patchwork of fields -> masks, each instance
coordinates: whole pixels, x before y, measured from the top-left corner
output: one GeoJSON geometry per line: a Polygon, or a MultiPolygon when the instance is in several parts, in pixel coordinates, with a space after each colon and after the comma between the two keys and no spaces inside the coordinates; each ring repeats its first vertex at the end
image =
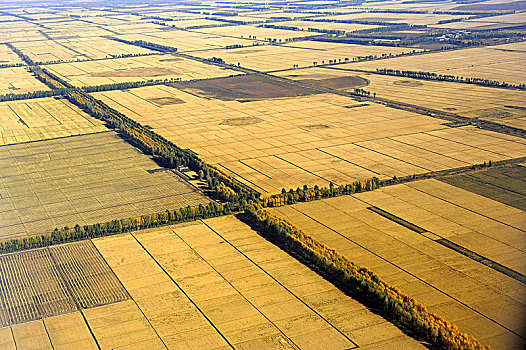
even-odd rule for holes
{"type": "Polygon", "coordinates": [[[441,315],[481,341],[495,348],[520,349],[525,345],[523,322],[526,311],[524,304],[525,284],[459,253],[436,241],[444,238],[524,274],[525,267],[523,231],[526,227],[523,212],[491,200],[433,180],[427,180],[404,185],[398,185],[350,197],[344,197],[273,209],[272,211],[293,222],[306,232],[326,244],[336,249],[356,263],[373,269],[381,278],[417,299],[434,312],[441,315]],[[424,233],[415,232],[368,209],[371,205],[377,207],[425,229],[424,233]]]}
{"type": "Polygon", "coordinates": [[[120,219],[165,211],[209,202],[201,193],[172,172],[161,168],[153,161],[125,142],[112,132],[103,132],[94,134],[40,141],[0,147],[0,163],[4,173],[0,181],[0,225],[1,239],[21,237],[49,232],[58,227],[100,223],[116,219],[120,219]]]}
{"type": "Polygon", "coordinates": [[[53,349],[292,349],[317,350],[454,348],[454,343],[478,350],[478,342],[497,350],[526,349],[526,138],[526,54],[524,1],[489,0],[415,1],[225,1],[73,2],[44,4],[17,1],[0,2],[0,146],[0,350],[53,349]],[[477,79],[475,83],[432,80],[425,73],[477,79]],[[376,71],[385,68],[413,72],[386,76],[376,71]]]}
{"type": "Polygon", "coordinates": [[[250,101],[226,101],[196,96],[199,90],[191,89],[187,92],[172,88],[155,86],[129,90],[96,93],[92,94],[114,108],[151,127],[160,134],[184,148],[189,148],[207,161],[219,165],[262,193],[278,193],[283,188],[289,189],[303,186],[326,185],[330,182],[341,184],[374,176],[385,179],[459,167],[524,156],[526,143],[523,139],[469,127],[455,128],[444,126],[440,120],[382,106],[378,104],[363,104],[346,97],[330,94],[319,94],[250,101]],[[179,103],[166,105],[152,105],[151,98],[164,97],[176,99],[179,103]]]}
{"type": "MultiPolygon", "coordinates": [[[[97,239],[80,245],[75,243],[50,249],[83,251],[92,250],[107,263],[131,299],[77,311],[0,329],[3,344],[7,347],[14,343],[46,349],[63,346],[93,346],[95,341],[100,348],[147,348],[252,349],[280,348],[285,349],[352,349],[360,347],[379,349],[393,346],[413,349],[424,348],[391,324],[348,297],[315,273],[270,243],[232,216],[97,239]]],[[[92,295],[98,296],[104,292],[99,287],[92,295]]],[[[28,253],[15,253],[14,257],[28,253]]]]}

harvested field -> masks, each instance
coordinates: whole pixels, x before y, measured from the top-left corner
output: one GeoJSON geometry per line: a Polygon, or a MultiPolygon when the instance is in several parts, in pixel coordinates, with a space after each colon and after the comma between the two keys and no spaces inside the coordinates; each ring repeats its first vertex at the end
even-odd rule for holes
{"type": "Polygon", "coordinates": [[[4,44],[0,44],[0,64],[12,64],[23,63],[23,61],[19,58],[17,54],[11,50],[8,46],[4,44]]]}
{"type": "Polygon", "coordinates": [[[209,200],[171,171],[150,171],[159,169],[157,164],[121,139],[112,132],[73,137],[0,147],[0,167],[3,171],[0,180],[0,240],[49,232],[56,227],[90,224],[160,212],[189,205],[194,206],[209,200]]]}
{"type": "Polygon", "coordinates": [[[526,211],[526,180],[526,166],[518,166],[496,169],[489,169],[484,171],[467,174],[462,174],[440,178],[440,181],[472,192],[485,197],[495,200],[512,207],[526,211]]]}
{"type": "MultiPolygon", "coordinates": [[[[368,84],[364,89],[376,94],[377,97],[437,110],[454,113],[463,116],[484,119],[520,128],[526,127],[526,92],[518,90],[511,90],[458,83],[424,80],[360,72],[351,70],[316,68],[311,68],[298,71],[290,71],[275,73],[279,76],[312,84],[321,84],[329,79],[350,78],[355,76],[359,79],[367,79],[368,84]]],[[[342,89],[352,91],[354,87],[350,86],[342,89]]]]}
{"type": "Polygon", "coordinates": [[[242,102],[274,98],[302,96],[317,93],[317,91],[300,87],[293,86],[269,79],[259,75],[239,75],[239,76],[183,83],[172,83],[170,86],[199,95],[199,96],[227,101],[231,101],[236,100],[242,102]]]}
{"type": "Polygon", "coordinates": [[[58,269],[52,259],[48,248],[0,256],[1,272],[0,279],[1,289],[0,298],[2,306],[0,310],[0,326],[5,327],[13,324],[22,323],[36,319],[75,311],[76,307],[65,287],[65,283],[60,277],[58,269]]]}
{"type": "MultiPolygon", "coordinates": [[[[442,20],[447,20],[466,17],[463,15],[441,14],[425,13],[388,13],[366,12],[356,12],[358,13],[342,14],[316,18],[320,19],[349,20],[354,20],[376,22],[405,23],[409,23],[413,25],[430,25],[435,24],[442,20]]],[[[315,26],[316,22],[306,22],[311,23],[315,26]]]]}
{"type": "Polygon", "coordinates": [[[309,186],[346,183],[375,176],[383,179],[484,163],[484,161],[522,157],[526,149],[526,143],[522,139],[487,131],[469,126],[454,129],[442,124],[442,120],[393,109],[374,103],[364,105],[350,98],[331,94],[276,98],[250,102],[226,101],[204,98],[165,86],[134,89],[127,92],[115,91],[92,94],[137,121],[150,126],[157,132],[184,148],[190,148],[206,161],[218,165],[261,193],[278,193],[283,188],[296,188],[305,184],[309,186]],[[157,107],[147,101],[154,97],[171,97],[183,100],[185,104],[157,107]]]}
{"type": "Polygon", "coordinates": [[[64,99],[57,100],[53,98],[36,98],[38,99],[23,100],[4,102],[0,102],[0,145],[6,145],[72,136],[92,133],[103,132],[108,130],[101,121],[91,117],[69,102],[64,99]]]}
{"type": "Polygon", "coordinates": [[[277,348],[298,349],[347,349],[357,347],[380,348],[387,346],[401,346],[405,348],[420,348],[419,344],[382,319],[342,293],[329,283],[261,237],[244,224],[229,216],[195,223],[178,225],[136,232],[133,236],[127,234],[93,240],[95,244],[112,267],[162,341],[168,348],[179,346],[190,348],[210,349],[230,345],[235,348],[260,349],[277,348]],[[370,336],[371,331],[375,332],[375,337],[370,336]]]}
{"type": "Polygon", "coordinates": [[[176,79],[189,80],[211,78],[239,74],[235,71],[205,64],[197,61],[181,58],[179,62],[162,61],[174,56],[170,55],[154,55],[149,56],[119,58],[108,60],[77,62],[56,64],[45,66],[50,72],[56,74],[74,86],[86,86],[155,79],[176,79]]]}
{"type": "Polygon", "coordinates": [[[0,95],[13,94],[18,94],[37,91],[49,90],[49,88],[43,83],[38,80],[23,67],[12,67],[10,68],[0,68],[0,95]]]}
{"type": "Polygon", "coordinates": [[[184,101],[180,99],[168,97],[162,97],[158,98],[152,98],[148,100],[151,102],[161,106],[165,105],[169,105],[178,104],[184,103],[184,101]]]}
{"type": "Polygon", "coordinates": [[[0,277],[0,301],[3,306],[0,310],[0,327],[4,327],[35,320],[73,312],[79,308],[83,309],[121,301],[128,299],[128,295],[116,277],[89,240],[82,242],[9,254],[0,255],[0,263],[2,267],[2,273],[0,277]]]}
{"type": "Polygon", "coordinates": [[[374,61],[350,63],[338,67],[343,68],[369,70],[373,70],[384,68],[402,70],[434,72],[432,73],[487,79],[516,84],[522,84],[526,79],[526,62],[525,58],[526,42],[519,42],[510,44],[492,46],[426,54],[415,56],[398,57],[374,61]]]}
{"type": "MultiPolygon", "coordinates": [[[[435,312],[494,349],[520,349],[525,345],[523,321],[526,310],[524,303],[524,284],[434,241],[442,237],[446,237],[485,256],[491,256],[491,247],[500,249],[505,244],[514,245],[520,233],[490,218],[482,218],[482,212],[474,213],[439,200],[432,201],[420,199],[418,208],[413,206],[417,203],[415,191],[406,191],[407,185],[398,185],[384,188],[377,191],[273,209],[271,211],[291,221],[309,234],[343,254],[356,263],[370,268],[384,280],[426,305],[430,311],[435,312]],[[402,218],[429,230],[425,233],[418,233],[367,209],[370,205],[375,205],[402,218]],[[468,232],[464,227],[465,238],[461,240],[460,225],[454,228],[451,222],[462,220],[462,225],[484,227],[489,229],[468,232]],[[489,230],[507,242],[497,244],[488,242],[489,230]],[[458,231],[458,236],[451,235],[451,231],[458,231]],[[490,243],[483,247],[480,242],[490,243]]],[[[493,201],[477,195],[476,202],[481,207],[493,201]]],[[[517,269],[516,264],[500,260],[517,269]]],[[[460,193],[454,193],[455,198],[462,198],[460,193]]],[[[425,185],[426,181],[413,184],[425,185]]]]}
{"type": "Polygon", "coordinates": [[[191,31],[202,33],[211,34],[219,36],[223,36],[243,38],[253,38],[266,41],[269,39],[279,41],[277,42],[292,40],[290,39],[311,36],[318,36],[322,34],[320,33],[304,31],[296,31],[270,28],[258,27],[255,25],[237,25],[235,26],[216,27],[210,28],[192,29],[191,31]]]}
{"type": "Polygon", "coordinates": [[[291,69],[295,63],[300,67],[312,66],[316,61],[318,65],[329,63],[329,60],[339,60],[344,63],[346,57],[351,60],[355,57],[363,57],[371,55],[394,54],[404,52],[419,51],[419,49],[404,47],[393,47],[351,44],[332,43],[313,41],[304,41],[302,42],[295,42],[277,46],[262,46],[249,49],[258,51],[256,52],[245,53],[246,49],[217,50],[197,51],[192,53],[192,55],[208,59],[214,57],[218,57],[222,59],[227,63],[237,65],[239,62],[241,66],[261,71],[271,71],[285,69],[291,69]]]}
{"type": "Polygon", "coordinates": [[[84,309],[121,301],[128,299],[128,294],[97,250],[90,241],[84,241],[82,242],[52,247],[50,249],[53,260],[59,270],[68,290],[78,306],[84,309]],[[78,271],[83,272],[80,277],[78,271]]]}

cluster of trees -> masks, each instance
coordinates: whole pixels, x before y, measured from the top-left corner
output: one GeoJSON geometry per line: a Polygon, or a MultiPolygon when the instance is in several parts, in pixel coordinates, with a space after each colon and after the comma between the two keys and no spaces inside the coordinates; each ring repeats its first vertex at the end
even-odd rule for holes
{"type": "Polygon", "coordinates": [[[257,205],[249,205],[241,218],[252,227],[279,245],[285,250],[297,256],[306,263],[320,271],[333,283],[345,292],[355,296],[368,306],[377,310],[388,318],[394,320],[398,326],[407,330],[426,340],[437,348],[456,349],[485,349],[482,345],[474,338],[462,332],[454,325],[435,314],[428,311],[425,306],[419,303],[393,286],[381,280],[375,273],[368,269],[355,264],[333,249],[325,245],[287,221],[275,216],[257,205]]]}
{"type": "MultiPolygon", "coordinates": [[[[367,91],[361,88],[355,88],[353,91],[354,94],[356,95],[369,97],[371,96],[371,92],[369,91],[367,91]]],[[[376,97],[376,93],[373,93],[373,97],[375,98],[376,97]]]]}
{"type": "Polygon", "coordinates": [[[214,217],[230,214],[233,210],[233,206],[230,202],[223,205],[215,202],[211,202],[206,205],[201,204],[197,207],[187,207],[131,218],[116,220],[112,220],[107,222],[81,226],[77,224],[74,228],[70,228],[67,226],[61,229],[56,228],[51,234],[45,234],[36,236],[13,239],[0,243],[0,253],[4,253],[17,251],[82,240],[111,235],[126,232],[149,228],[214,217]]]}
{"type": "Polygon", "coordinates": [[[474,84],[479,85],[492,87],[507,88],[511,88],[524,90],[526,86],[524,83],[515,85],[509,83],[486,79],[480,78],[475,78],[450,75],[446,75],[429,72],[419,71],[410,71],[391,69],[384,68],[380,69],[376,68],[376,72],[380,74],[396,76],[400,76],[418,79],[432,80],[447,81],[453,82],[474,84]]]}
{"type": "Polygon", "coordinates": [[[177,52],[177,48],[173,47],[166,46],[149,42],[141,40],[130,41],[119,38],[112,38],[113,40],[131,45],[139,46],[145,48],[160,52],[166,53],[170,53],[177,52]]]}
{"type": "Polygon", "coordinates": [[[16,63],[14,64],[0,64],[0,70],[1,68],[5,68],[20,67],[25,65],[22,63],[16,63]]]}
{"type": "Polygon", "coordinates": [[[331,182],[328,187],[320,187],[316,185],[312,188],[309,188],[306,184],[302,188],[298,187],[296,190],[290,189],[288,192],[284,187],[280,194],[271,195],[270,197],[263,197],[259,203],[264,207],[275,207],[302,202],[308,202],[321,199],[335,197],[343,195],[351,195],[357,193],[374,190],[381,187],[382,183],[377,177],[363,181],[356,180],[352,183],[343,185],[335,185],[331,182]]]}

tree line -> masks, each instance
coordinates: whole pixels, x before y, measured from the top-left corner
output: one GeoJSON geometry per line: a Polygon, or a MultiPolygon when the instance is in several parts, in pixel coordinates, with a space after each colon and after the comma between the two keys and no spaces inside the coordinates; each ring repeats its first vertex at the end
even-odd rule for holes
{"type": "Polygon", "coordinates": [[[426,307],[402,292],[397,288],[383,281],[372,271],[367,268],[355,264],[344,256],[304,232],[289,222],[270,213],[258,205],[250,205],[240,218],[254,229],[308,265],[314,267],[339,288],[346,293],[350,294],[388,318],[395,321],[398,326],[424,339],[435,347],[443,349],[490,349],[484,347],[476,339],[461,331],[454,325],[435,314],[428,311],[426,307]]]}
{"type": "Polygon", "coordinates": [[[60,229],[56,228],[51,234],[44,234],[40,235],[8,240],[0,243],[0,253],[6,253],[36,248],[94,238],[161,226],[174,224],[184,222],[210,218],[229,214],[233,211],[233,206],[230,202],[224,205],[215,202],[211,202],[206,205],[201,204],[196,207],[189,206],[172,210],[167,210],[163,212],[122,219],[113,220],[101,223],[80,226],[78,224],[72,228],[66,226],[60,229]]]}
{"type": "Polygon", "coordinates": [[[293,204],[300,202],[306,202],[345,195],[350,195],[362,192],[370,191],[381,187],[382,183],[377,177],[364,181],[357,180],[351,183],[343,185],[336,185],[331,182],[327,187],[320,187],[316,185],[312,188],[309,188],[306,184],[302,188],[298,187],[296,190],[290,189],[287,191],[284,187],[281,191],[281,193],[261,198],[260,204],[264,207],[275,207],[293,204]]]}
{"type": "Polygon", "coordinates": [[[526,86],[524,83],[515,85],[515,84],[480,78],[464,77],[460,76],[438,74],[433,72],[417,71],[401,70],[382,68],[381,69],[377,68],[376,73],[387,75],[408,77],[418,79],[430,80],[447,81],[461,83],[465,83],[491,87],[508,88],[525,90],[526,86]]]}
{"type": "Polygon", "coordinates": [[[124,39],[113,37],[110,39],[120,42],[131,45],[138,46],[152,50],[165,53],[172,53],[177,52],[177,48],[173,47],[166,46],[154,43],[141,40],[129,41],[124,39]]]}

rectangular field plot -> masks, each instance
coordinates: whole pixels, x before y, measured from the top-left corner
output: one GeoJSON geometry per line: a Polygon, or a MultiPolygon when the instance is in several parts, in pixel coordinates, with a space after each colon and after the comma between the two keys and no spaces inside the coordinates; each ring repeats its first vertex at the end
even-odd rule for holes
{"type": "Polygon", "coordinates": [[[485,197],[495,200],[512,207],[526,211],[526,166],[519,165],[507,168],[489,169],[486,171],[467,174],[462,174],[440,178],[439,180],[449,184],[472,192],[485,197]]]}
{"type": "Polygon", "coordinates": [[[56,64],[45,66],[49,71],[61,77],[74,86],[86,86],[136,81],[141,81],[153,79],[175,79],[188,80],[220,77],[238,73],[232,70],[224,69],[217,66],[209,65],[200,62],[178,57],[171,55],[154,55],[148,56],[120,58],[109,60],[102,60],[56,64]]]}
{"type": "Polygon", "coordinates": [[[0,255],[1,274],[0,279],[0,299],[2,307],[0,309],[0,328],[11,325],[72,312],[79,307],[83,309],[128,299],[127,293],[90,241],[76,243],[16,253],[0,255]]]}
{"type": "Polygon", "coordinates": [[[26,142],[43,140],[82,134],[102,132],[108,130],[101,121],[91,117],[69,102],[64,99],[56,100],[53,98],[36,98],[38,99],[23,100],[4,102],[0,102],[0,145],[7,145],[26,142]]]}
{"type": "Polygon", "coordinates": [[[403,70],[433,72],[439,74],[443,74],[467,77],[480,78],[515,84],[522,84],[526,79],[526,56],[525,52],[526,42],[515,43],[478,48],[473,48],[413,56],[407,56],[367,62],[350,63],[345,65],[337,66],[343,68],[373,70],[380,68],[403,70]]]}
{"type": "Polygon", "coordinates": [[[402,218],[439,236],[445,238],[522,274],[526,274],[526,258],[524,234],[526,227],[525,212],[471,192],[450,185],[436,180],[427,180],[410,183],[406,185],[387,187],[378,193],[362,194],[358,196],[369,203],[402,218]]]}
{"type": "Polygon", "coordinates": [[[314,94],[308,89],[289,88],[283,95],[276,94],[269,98],[268,92],[283,90],[287,85],[270,87],[257,80],[241,81],[246,76],[215,80],[217,89],[194,84],[180,84],[184,91],[164,86],[149,87],[129,90],[95,93],[94,96],[139,122],[146,125],[183,148],[189,148],[208,162],[216,164],[233,174],[250,186],[263,193],[277,193],[283,188],[295,188],[306,184],[310,186],[350,182],[375,176],[383,179],[447,169],[524,156],[526,144],[523,139],[495,133],[472,127],[448,128],[441,120],[386,107],[379,104],[361,104],[350,98],[331,94],[314,94]]]}
{"type": "Polygon", "coordinates": [[[70,244],[52,247],[50,249],[53,259],[77,305],[83,309],[116,302],[128,299],[128,295],[120,283],[107,264],[90,241],[85,241],[74,244],[70,244]],[[77,271],[83,271],[80,276],[77,271]]]}
{"type": "Polygon", "coordinates": [[[301,349],[351,349],[360,346],[398,345],[418,348],[419,344],[385,321],[339,291],[335,287],[271,244],[233,217],[224,217],[200,222],[147,230],[135,233],[97,239],[93,242],[115,272],[167,348],[177,347],[211,349],[230,345],[237,349],[267,349],[272,348],[301,349]],[[376,337],[365,335],[361,328],[366,326],[379,331],[376,337]]]}
{"type": "Polygon", "coordinates": [[[49,88],[43,83],[38,80],[23,67],[13,67],[9,68],[0,68],[0,95],[25,93],[37,91],[49,90],[49,88]]]}
{"type": "Polygon", "coordinates": [[[318,84],[346,91],[351,91],[355,88],[359,87],[376,94],[378,97],[457,114],[464,116],[490,120],[496,122],[520,128],[526,127],[526,92],[518,90],[511,90],[486,87],[461,83],[433,81],[366,73],[349,70],[318,68],[313,68],[296,71],[279,72],[274,74],[290,79],[300,80],[313,84],[318,84]]]}
{"type": "MultiPolygon", "coordinates": [[[[460,213],[428,200],[426,207],[423,202],[418,209],[409,203],[415,198],[414,191],[401,193],[397,199],[389,196],[390,192],[400,191],[405,185],[397,185],[366,193],[272,209],[275,214],[287,219],[315,238],[340,252],[356,264],[370,268],[384,280],[425,305],[432,312],[436,313],[456,325],[462,330],[495,349],[520,349],[525,345],[523,321],[526,311],[524,295],[526,288],[524,284],[434,241],[446,233],[436,225],[432,229],[426,223],[433,216],[442,218],[442,227],[447,227],[447,220],[455,221],[460,213]],[[378,214],[368,209],[372,204],[435,233],[418,233],[378,214]]],[[[500,223],[500,229],[495,229],[495,233],[506,234],[507,244],[515,243],[511,232],[500,223]]],[[[484,242],[489,230],[484,230],[480,233],[471,235],[472,242],[484,242]]],[[[464,216],[462,225],[478,225],[478,218],[464,216]]],[[[488,250],[478,249],[473,245],[469,248],[481,254],[486,254],[488,250]]],[[[458,225],[453,230],[467,232],[466,228],[458,225]]],[[[466,240],[462,241],[446,236],[465,247],[466,240]]],[[[479,223],[487,228],[491,219],[479,223]]]]}
{"type": "Polygon", "coordinates": [[[310,66],[317,62],[317,64],[327,63],[335,59],[344,62],[346,57],[351,60],[355,57],[360,57],[372,55],[393,54],[413,51],[414,48],[373,46],[350,44],[331,43],[311,41],[303,41],[276,46],[274,45],[258,46],[226,50],[211,50],[191,53],[194,55],[203,58],[220,57],[227,63],[236,64],[240,63],[241,66],[262,71],[269,71],[292,68],[294,63],[300,66],[298,67],[310,66]]]}
{"type": "Polygon", "coordinates": [[[1,268],[0,281],[1,287],[0,298],[2,307],[0,309],[0,326],[3,327],[32,320],[64,313],[73,312],[77,308],[66,289],[64,281],[60,278],[59,271],[53,262],[49,249],[39,249],[20,253],[1,255],[0,260],[1,268]]]}
{"type": "Polygon", "coordinates": [[[3,171],[0,180],[0,239],[5,239],[49,232],[57,227],[99,223],[115,219],[132,217],[208,202],[203,195],[170,171],[161,171],[157,164],[121,139],[113,132],[87,135],[0,147],[0,167],[3,171]]]}
{"type": "Polygon", "coordinates": [[[235,26],[231,26],[207,28],[193,29],[192,31],[222,36],[230,36],[242,38],[249,38],[254,37],[260,40],[275,40],[279,42],[291,40],[297,38],[310,36],[321,35],[321,33],[302,31],[296,31],[270,28],[258,27],[255,25],[237,25],[235,26]]]}

